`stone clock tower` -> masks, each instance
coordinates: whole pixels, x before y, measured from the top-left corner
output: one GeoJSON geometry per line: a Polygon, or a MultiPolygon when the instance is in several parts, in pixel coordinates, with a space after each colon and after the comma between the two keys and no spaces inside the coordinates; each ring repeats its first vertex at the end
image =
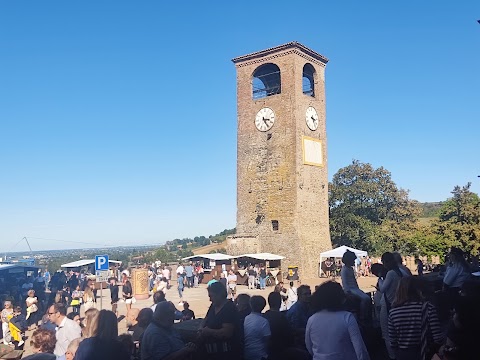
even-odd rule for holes
{"type": "Polygon", "coordinates": [[[327,152],[324,73],[328,59],[296,41],[233,59],[237,72],[238,141],[237,148],[237,234],[227,240],[227,251],[234,255],[245,253],[268,252],[285,256],[282,265],[284,272],[288,265],[298,266],[300,275],[303,279],[317,277],[320,253],[331,248],[329,229],[328,202],[327,152]]]}

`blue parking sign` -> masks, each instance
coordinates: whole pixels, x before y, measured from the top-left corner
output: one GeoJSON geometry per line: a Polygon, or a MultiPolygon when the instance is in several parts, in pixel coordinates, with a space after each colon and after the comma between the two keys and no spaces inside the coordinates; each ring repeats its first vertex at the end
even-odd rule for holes
{"type": "Polygon", "coordinates": [[[109,256],[107,255],[96,255],[95,258],[95,269],[96,271],[109,270],[109,256]]]}

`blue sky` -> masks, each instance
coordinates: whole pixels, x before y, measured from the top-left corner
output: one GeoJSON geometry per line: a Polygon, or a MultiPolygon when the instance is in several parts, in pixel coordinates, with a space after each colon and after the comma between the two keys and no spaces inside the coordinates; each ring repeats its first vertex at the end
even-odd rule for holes
{"type": "Polygon", "coordinates": [[[27,250],[23,243],[13,246],[25,235],[35,250],[96,245],[152,244],[176,238],[213,234],[236,225],[236,103],[233,57],[296,40],[330,58],[326,73],[329,176],[355,159],[388,169],[398,186],[410,190],[411,197],[420,201],[445,201],[454,186],[473,182],[472,191],[480,192],[479,140],[480,130],[480,24],[480,2],[476,1],[262,1],[169,1],[113,1],[1,1],[0,11],[0,251],[27,250]],[[44,239],[76,241],[71,243],[44,239]]]}

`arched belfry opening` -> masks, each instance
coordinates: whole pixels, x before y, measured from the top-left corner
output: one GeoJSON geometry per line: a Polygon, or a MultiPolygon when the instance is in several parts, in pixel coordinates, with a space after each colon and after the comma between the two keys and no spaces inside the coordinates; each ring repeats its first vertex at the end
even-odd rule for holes
{"type": "Polygon", "coordinates": [[[252,95],[253,99],[259,99],[274,95],[281,93],[281,77],[280,70],[278,66],[272,63],[268,63],[258,67],[253,73],[252,80],[252,95]]]}
{"type": "Polygon", "coordinates": [[[302,86],[303,94],[310,96],[315,97],[315,89],[314,84],[315,70],[313,66],[311,64],[307,63],[308,64],[305,64],[303,68],[302,79],[302,86]]]}

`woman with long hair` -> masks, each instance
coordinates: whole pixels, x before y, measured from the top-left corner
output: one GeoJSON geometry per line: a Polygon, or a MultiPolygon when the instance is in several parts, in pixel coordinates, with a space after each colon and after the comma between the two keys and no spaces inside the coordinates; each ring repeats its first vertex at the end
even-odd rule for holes
{"type": "Polygon", "coordinates": [[[329,281],[319,286],[312,295],[310,301],[310,305],[315,312],[308,320],[305,335],[305,343],[308,351],[314,359],[324,359],[335,360],[352,359],[365,360],[369,359],[369,355],[363,340],[355,317],[349,312],[342,310],[346,297],[341,285],[333,281],[329,281]]]}
{"type": "Polygon", "coordinates": [[[344,265],[341,270],[341,275],[343,290],[347,293],[349,293],[359,300],[360,304],[360,318],[364,320],[368,320],[370,318],[369,313],[371,308],[372,302],[371,297],[361,290],[358,285],[353,267],[354,267],[354,263],[357,258],[356,254],[354,252],[347,250],[342,257],[342,261],[344,265]]]}
{"type": "Polygon", "coordinates": [[[89,284],[87,285],[84,291],[83,296],[84,311],[86,311],[94,307],[95,305],[94,303],[95,299],[93,291],[89,284]]]}
{"type": "Polygon", "coordinates": [[[131,309],[133,300],[134,299],[133,295],[133,291],[131,283],[128,279],[127,273],[123,273],[122,276],[122,287],[123,297],[126,305],[127,313],[131,309]]]}
{"type": "Polygon", "coordinates": [[[445,292],[452,294],[458,295],[459,291],[460,291],[462,286],[465,282],[471,275],[470,268],[468,264],[465,259],[463,251],[457,248],[452,247],[448,256],[449,262],[443,280],[443,287],[445,292]]]}
{"type": "Polygon", "coordinates": [[[98,314],[96,323],[96,327],[93,333],[93,336],[86,339],[81,342],[75,355],[75,360],[101,360],[105,359],[130,360],[130,356],[128,352],[118,340],[118,323],[116,315],[112,311],[106,310],[101,310],[98,314]]]}
{"type": "Polygon", "coordinates": [[[439,348],[443,340],[443,336],[436,310],[432,304],[424,300],[421,291],[421,284],[417,277],[410,276],[401,278],[389,315],[389,320],[388,324],[390,344],[395,354],[396,360],[421,360],[430,359],[432,354],[427,358],[427,353],[434,344],[428,344],[429,339],[433,339],[434,342],[439,348]]]}
{"type": "Polygon", "coordinates": [[[96,330],[97,323],[97,319],[99,312],[99,310],[95,308],[91,308],[86,311],[85,310],[85,315],[83,320],[82,322],[83,326],[82,330],[82,334],[84,338],[88,338],[94,336],[94,334],[96,330]]]}
{"type": "Polygon", "coordinates": [[[380,325],[382,334],[388,353],[389,359],[395,359],[395,354],[390,342],[388,330],[388,319],[391,306],[395,298],[396,291],[399,283],[403,275],[398,266],[393,254],[389,252],[383,254],[381,259],[385,269],[386,273],[382,273],[378,281],[378,289],[382,294],[380,302],[380,325]]]}

